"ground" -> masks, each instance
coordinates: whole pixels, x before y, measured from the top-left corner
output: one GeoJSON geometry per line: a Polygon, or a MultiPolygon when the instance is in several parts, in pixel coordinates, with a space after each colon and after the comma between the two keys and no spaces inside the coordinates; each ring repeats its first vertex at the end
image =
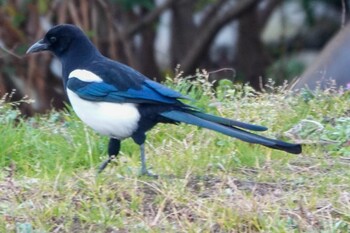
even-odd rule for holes
{"type": "MultiPolygon", "coordinates": [[[[2,137],[0,151],[0,163],[3,168],[0,172],[0,232],[140,232],[350,232],[350,156],[349,140],[350,136],[349,95],[346,91],[332,89],[313,92],[305,90],[300,93],[291,93],[284,87],[267,87],[264,93],[256,93],[248,86],[233,85],[223,80],[215,93],[203,74],[197,82],[192,82],[189,96],[197,101],[196,105],[209,112],[239,120],[266,126],[270,129],[263,135],[303,144],[303,154],[293,155],[256,145],[245,143],[211,131],[191,126],[161,125],[149,132],[146,147],[148,163],[154,173],[159,175],[158,179],[139,176],[139,149],[131,140],[123,141],[120,158],[108,166],[102,174],[97,175],[97,167],[105,159],[108,139],[95,133],[80,122],[69,107],[66,111],[53,111],[47,114],[24,119],[18,110],[18,103],[0,103],[0,133],[2,137]]],[[[176,79],[174,83],[167,83],[180,91],[189,90],[189,82],[183,79],[176,79]]]]}

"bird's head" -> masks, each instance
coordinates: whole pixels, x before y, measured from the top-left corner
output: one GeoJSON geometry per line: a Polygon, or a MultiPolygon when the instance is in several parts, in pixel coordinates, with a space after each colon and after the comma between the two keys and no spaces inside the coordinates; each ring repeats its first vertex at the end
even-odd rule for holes
{"type": "Polygon", "coordinates": [[[38,41],[29,48],[26,53],[28,54],[43,51],[50,51],[55,54],[58,58],[62,58],[70,52],[75,51],[78,53],[83,54],[82,50],[89,51],[90,47],[94,48],[89,39],[85,35],[82,30],[77,27],[73,25],[66,24],[62,24],[54,27],[49,30],[44,37],[44,38],[38,41]]]}

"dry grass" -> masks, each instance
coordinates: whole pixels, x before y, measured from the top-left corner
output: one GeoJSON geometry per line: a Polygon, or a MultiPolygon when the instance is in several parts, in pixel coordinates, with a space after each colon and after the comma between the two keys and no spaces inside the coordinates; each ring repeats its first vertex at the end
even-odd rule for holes
{"type": "Polygon", "coordinates": [[[157,180],[130,176],[116,177],[117,171],[115,166],[99,177],[95,177],[95,170],[82,171],[66,177],[60,171],[54,179],[37,179],[25,177],[19,180],[11,176],[11,170],[7,171],[8,175],[0,184],[0,192],[3,226],[8,231],[27,223],[38,229],[44,229],[48,232],[240,232],[320,232],[344,232],[349,229],[350,197],[349,164],[332,159],[308,159],[300,156],[285,164],[271,162],[268,167],[249,169],[243,168],[230,172],[218,171],[199,176],[187,170],[183,177],[160,176],[157,180]],[[240,178],[235,177],[235,173],[239,173],[240,178]]]}

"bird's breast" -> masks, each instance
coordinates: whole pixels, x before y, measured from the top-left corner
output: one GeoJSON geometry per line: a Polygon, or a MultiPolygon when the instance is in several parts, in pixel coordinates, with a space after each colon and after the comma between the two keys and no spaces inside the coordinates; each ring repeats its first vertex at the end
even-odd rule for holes
{"type": "Polygon", "coordinates": [[[67,93],[73,109],[81,120],[100,134],[119,139],[123,139],[129,137],[136,131],[138,127],[138,123],[140,119],[140,114],[137,108],[137,105],[132,103],[121,103],[101,102],[97,102],[85,100],[81,98],[71,90],[67,89],[67,93]]]}

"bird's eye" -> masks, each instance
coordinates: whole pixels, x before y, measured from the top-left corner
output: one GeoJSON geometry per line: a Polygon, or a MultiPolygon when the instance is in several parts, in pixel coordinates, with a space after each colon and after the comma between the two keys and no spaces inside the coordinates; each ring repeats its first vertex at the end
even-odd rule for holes
{"type": "Polygon", "coordinates": [[[55,43],[57,40],[57,38],[53,36],[54,37],[50,37],[50,39],[49,39],[51,43],[55,43]]]}

